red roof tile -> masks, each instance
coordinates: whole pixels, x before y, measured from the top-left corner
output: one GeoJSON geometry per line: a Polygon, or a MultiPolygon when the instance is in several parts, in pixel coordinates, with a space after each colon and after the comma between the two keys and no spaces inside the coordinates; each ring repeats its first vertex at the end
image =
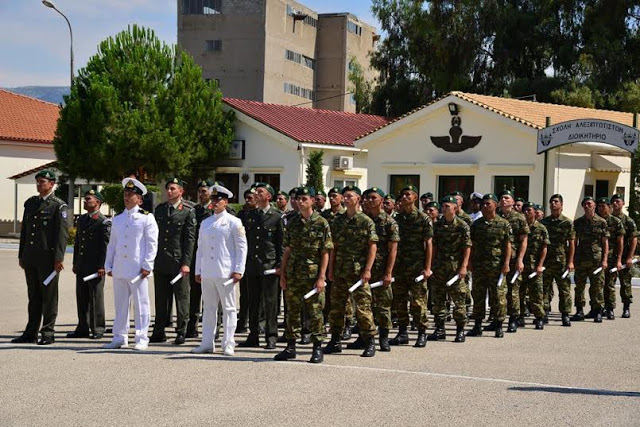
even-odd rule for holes
{"type": "Polygon", "coordinates": [[[55,104],[0,89],[0,140],[19,141],[42,143],[51,144],[53,140],[59,115],[59,106],[55,104]]]}
{"type": "Polygon", "coordinates": [[[299,142],[346,146],[353,147],[353,142],[361,136],[369,133],[385,125],[390,121],[387,117],[298,107],[229,98],[223,98],[224,102],[238,111],[247,115],[269,127],[299,142]]]}

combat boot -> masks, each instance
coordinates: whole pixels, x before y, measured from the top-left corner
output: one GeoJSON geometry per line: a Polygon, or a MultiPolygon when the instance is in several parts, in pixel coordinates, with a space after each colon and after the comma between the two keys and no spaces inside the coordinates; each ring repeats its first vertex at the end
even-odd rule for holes
{"type": "Polygon", "coordinates": [[[594,319],[596,314],[594,309],[592,307],[589,312],[585,315],[585,319],[594,319]]]}
{"type": "Polygon", "coordinates": [[[494,320],[490,319],[490,323],[482,329],[485,331],[495,331],[496,329],[496,323],[494,320]]]}
{"type": "Polygon", "coordinates": [[[594,322],[597,323],[602,323],[602,310],[595,310],[594,313],[594,322]]]}
{"type": "Polygon", "coordinates": [[[466,336],[475,337],[479,337],[483,335],[482,321],[480,320],[476,320],[474,326],[470,331],[466,333],[466,336]]]}
{"type": "Polygon", "coordinates": [[[517,330],[518,325],[517,324],[517,318],[514,316],[510,316],[508,324],[507,332],[510,333],[515,333],[517,330]]]}
{"type": "Polygon", "coordinates": [[[342,334],[341,339],[345,341],[349,340],[352,336],[352,328],[349,324],[345,324],[344,330],[343,330],[342,334]]]}
{"type": "Polygon", "coordinates": [[[580,307],[581,308],[577,308],[576,312],[571,318],[572,321],[584,321],[585,317],[584,313],[582,308],[580,307]]]}
{"type": "Polygon", "coordinates": [[[297,353],[296,352],[296,343],[295,339],[291,340],[288,340],[286,348],[281,352],[274,356],[274,361],[284,361],[296,358],[297,353]]]}
{"type": "Polygon", "coordinates": [[[571,322],[569,316],[569,314],[565,312],[566,313],[562,313],[562,326],[566,327],[570,327],[571,326],[571,322]]]}
{"type": "Polygon", "coordinates": [[[198,338],[199,335],[198,332],[196,323],[188,322],[186,333],[186,338],[198,338]]]}
{"type": "Polygon", "coordinates": [[[523,315],[519,316],[517,322],[517,326],[520,328],[524,328],[525,326],[525,316],[521,316],[523,315]]]}
{"type": "Polygon", "coordinates": [[[364,339],[360,336],[358,336],[358,337],[354,342],[347,344],[346,348],[349,349],[365,349],[366,344],[364,339]]]}
{"type": "Polygon", "coordinates": [[[398,334],[393,339],[389,340],[389,344],[392,345],[404,345],[409,343],[409,340],[406,326],[400,326],[399,329],[398,334]]]}
{"type": "Polygon", "coordinates": [[[319,342],[314,342],[313,344],[313,348],[312,355],[308,363],[312,363],[316,364],[324,362],[323,361],[323,353],[321,345],[323,343],[319,342]]]}
{"type": "Polygon", "coordinates": [[[379,341],[380,351],[387,352],[391,351],[390,346],[389,340],[388,338],[389,330],[384,328],[380,328],[379,331],[379,341]]]}
{"type": "Polygon", "coordinates": [[[323,354],[328,354],[341,353],[342,351],[340,336],[339,334],[332,334],[331,339],[328,344],[327,344],[323,350],[323,354]]]}
{"type": "Polygon", "coordinates": [[[363,353],[362,352],[361,357],[373,357],[376,351],[375,344],[376,346],[375,339],[373,336],[371,336],[364,339],[365,345],[365,349],[363,353]]]}
{"type": "Polygon", "coordinates": [[[544,328],[544,323],[542,319],[543,318],[536,318],[534,321],[535,329],[538,330],[543,330],[544,328]]]}
{"type": "Polygon", "coordinates": [[[459,342],[457,343],[465,342],[465,338],[464,327],[463,325],[457,325],[456,334],[456,336],[454,342],[459,342]]]}
{"type": "Polygon", "coordinates": [[[613,309],[607,309],[606,312],[606,316],[608,320],[615,320],[615,314],[613,309]]]}
{"type": "Polygon", "coordinates": [[[446,340],[446,333],[444,325],[444,322],[440,321],[437,321],[436,326],[436,327],[433,333],[427,336],[427,340],[430,341],[446,340]]]}
{"type": "Polygon", "coordinates": [[[621,317],[624,318],[630,318],[630,303],[624,303],[623,312],[621,317]]]}
{"type": "Polygon", "coordinates": [[[502,338],[504,337],[504,333],[502,327],[502,322],[495,322],[496,327],[495,330],[495,337],[498,338],[502,338]]]}
{"type": "Polygon", "coordinates": [[[414,347],[418,348],[422,348],[426,346],[427,340],[427,338],[426,331],[421,329],[418,332],[417,338],[414,347]]]}

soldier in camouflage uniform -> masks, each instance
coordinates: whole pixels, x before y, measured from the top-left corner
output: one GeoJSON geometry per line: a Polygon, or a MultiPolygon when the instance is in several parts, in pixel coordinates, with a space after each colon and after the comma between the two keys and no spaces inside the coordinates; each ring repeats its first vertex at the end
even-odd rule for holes
{"type": "MultiPolygon", "coordinates": [[[[470,227],[473,221],[470,215],[465,212],[462,208],[464,200],[462,192],[458,191],[455,191],[448,195],[455,197],[457,203],[456,210],[456,215],[466,223],[470,227]]],[[[470,283],[472,276],[472,272],[469,271],[464,280],[466,285],[469,290],[466,298],[467,314],[469,313],[472,301],[472,297],[470,287],[470,283]]]]}
{"type": "Polygon", "coordinates": [[[618,271],[622,270],[622,254],[624,242],[625,230],[621,220],[611,214],[611,201],[606,197],[602,197],[597,200],[597,214],[607,222],[607,227],[609,235],[608,246],[608,264],[609,268],[604,271],[605,276],[604,287],[604,315],[610,320],[615,320],[614,310],[616,306],[616,293],[615,288],[618,277],[618,271]]]}
{"type": "MultiPolygon", "coordinates": [[[[379,187],[374,187],[363,192],[363,198],[367,200],[365,213],[374,221],[378,238],[376,255],[372,271],[372,282],[382,281],[384,285],[372,290],[372,307],[375,323],[379,328],[380,351],[390,351],[388,336],[392,326],[391,309],[393,296],[391,284],[393,269],[396,259],[398,242],[400,238],[397,222],[382,210],[382,202],[385,196],[384,192],[379,187]]],[[[355,343],[348,344],[347,348],[364,348],[364,341],[359,337],[355,343]]]]}
{"type": "Polygon", "coordinates": [[[624,205],[624,197],[619,194],[614,194],[611,198],[611,202],[613,210],[613,215],[621,220],[625,229],[625,237],[623,251],[622,255],[623,269],[619,270],[618,274],[620,281],[620,294],[623,305],[623,309],[622,318],[630,318],[630,304],[632,303],[631,270],[636,249],[638,237],[638,232],[635,221],[622,212],[624,205]]]}
{"type": "Polygon", "coordinates": [[[608,266],[607,258],[608,250],[608,237],[607,222],[595,213],[596,204],[592,197],[588,196],[582,200],[584,215],[574,221],[577,242],[576,245],[575,294],[576,313],[571,320],[576,321],[583,321],[585,317],[583,310],[585,304],[584,293],[587,277],[589,278],[590,284],[589,292],[594,314],[594,321],[598,323],[602,322],[603,293],[604,273],[608,266]]]}
{"type": "MultiPolygon", "coordinates": [[[[534,324],[536,329],[541,330],[545,327],[543,320],[545,314],[543,306],[543,273],[545,260],[547,253],[547,247],[550,242],[546,227],[536,220],[536,213],[535,204],[527,201],[523,206],[523,210],[529,230],[527,246],[523,262],[524,266],[521,290],[521,295],[529,294],[530,306],[535,317],[534,324]],[[530,275],[535,273],[534,277],[529,278],[530,275]]],[[[520,321],[519,326],[524,326],[525,299],[521,297],[520,304],[520,321]]]]}
{"type": "Polygon", "coordinates": [[[377,236],[374,222],[362,212],[357,210],[361,196],[361,192],[359,188],[352,186],[346,186],[341,192],[344,198],[346,208],[346,212],[335,219],[332,228],[334,248],[330,256],[329,279],[333,281],[332,298],[332,306],[330,314],[330,320],[331,340],[324,349],[324,354],[338,353],[342,352],[341,341],[341,334],[344,328],[345,320],[345,304],[349,296],[349,288],[360,279],[363,284],[356,289],[352,293],[356,303],[356,315],[360,335],[365,342],[365,349],[361,356],[370,357],[375,356],[375,342],[374,337],[376,332],[371,307],[371,290],[369,284],[371,277],[371,270],[375,259],[377,236]]]}
{"type": "Polygon", "coordinates": [[[429,217],[434,225],[441,215],[440,212],[441,207],[439,203],[435,201],[431,201],[426,205],[426,209],[425,212],[429,217]]]}
{"type": "Polygon", "coordinates": [[[504,334],[502,326],[506,313],[506,276],[509,271],[509,266],[511,258],[511,241],[512,237],[511,228],[508,221],[496,214],[498,199],[494,194],[484,194],[483,200],[482,218],[477,219],[471,226],[471,238],[473,246],[471,252],[471,265],[473,273],[473,316],[475,324],[472,330],[468,332],[466,336],[481,336],[483,331],[482,324],[485,314],[485,300],[488,291],[490,304],[494,317],[494,328],[496,338],[502,338],[504,334]]]}
{"type": "Polygon", "coordinates": [[[454,305],[454,317],[457,328],[455,342],[465,342],[464,328],[467,322],[466,303],[466,297],[468,293],[468,288],[465,280],[471,249],[470,226],[456,215],[455,211],[457,203],[455,197],[449,196],[442,199],[443,216],[436,220],[433,227],[434,254],[433,269],[433,275],[430,282],[433,299],[436,328],[434,332],[428,336],[428,340],[445,340],[446,336],[444,324],[446,316],[445,302],[448,294],[454,305]],[[458,279],[450,284],[446,283],[457,275],[458,279]]]}
{"type": "Polygon", "coordinates": [[[280,286],[284,290],[287,309],[286,314],[286,328],[287,348],[273,358],[278,361],[293,359],[296,357],[296,340],[301,337],[301,312],[303,304],[307,307],[310,329],[312,334],[313,350],[309,363],[320,363],[324,360],[321,345],[324,339],[324,326],[322,313],[324,302],[325,275],[329,260],[329,252],[333,247],[329,224],[319,213],[313,210],[313,203],[315,192],[313,188],[301,187],[296,190],[296,202],[299,208],[299,214],[294,216],[284,229],[282,267],[280,281],[280,286]],[[303,296],[315,287],[319,292],[305,300],[303,296]]]}
{"type": "Polygon", "coordinates": [[[555,279],[559,297],[559,308],[562,318],[562,326],[571,327],[569,314],[572,307],[571,284],[568,272],[574,270],[575,232],[572,221],[562,214],[563,206],[563,197],[559,194],[555,194],[550,197],[549,201],[551,214],[540,221],[547,229],[550,243],[547,249],[547,256],[545,260],[545,271],[543,275],[543,300],[545,312],[544,320],[547,321],[547,315],[550,311],[551,301],[553,297],[553,283],[555,279]]]}
{"type": "Polygon", "coordinates": [[[393,218],[395,218],[395,217],[397,213],[395,207],[395,199],[394,195],[390,194],[387,194],[384,199],[383,206],[385,213],[393,218]]]}
{"type": "Polygon", "coordinates": [[[501,210],[500,208],[500,215],[510,223],[513,239],[509,274],[507,277],[507,308],[509,316],[509,323],[507,331],[512,333],[517,331],[518,323],[518,319],[520,315],[520,287],[522,280],[522,273],[524,269],[523,259],[526,251],[529,229],[524,216],[513,208],[514,200],[513,194],[508,190],[504,190],[499,194],[501,210]],[[517,271],[519,275],[515,281],[512,280],[517,271]]]}
{"type": "Polygon", "coordinates": [[[425,193],[420,196],[420,202],[422,207],[422,211],[427,214],[427,208],[429,203],[433,201],[433,193],[429,192],[425,193]]]}
{"type": "Polygon", "coordinates": [[[407,328],[409,324],[409,315],[406,304],[410,302],[411,313],[414,320],[418,325],[418,336],[414,347],[424,347],[426,343],[426,330],[428,326],[427,313],[427,289],[426,280],[431,276],[432,248],[433,227],[429,217],[414,206],[417,198],[417,187],[410,185],[401,190],[400,210],[396,218],[400,232],[400,239],[395,270],[396,271],[393,298],[398,317],[399,329],[397,336],[390,341],[390,345],[408,344],[407,328]],[[418,276],[423,276],[421,280],[415,281],[418,276]],[[412,297],[409,302],[409,291],[412,297]]]}

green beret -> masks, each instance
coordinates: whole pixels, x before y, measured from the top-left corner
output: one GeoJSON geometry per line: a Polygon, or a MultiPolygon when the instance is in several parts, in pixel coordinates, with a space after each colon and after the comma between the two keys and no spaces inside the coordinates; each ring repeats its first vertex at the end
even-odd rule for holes
{"type": "MultiPolygon", "coordinates": [[[[208,188],[215,184],[210,180],[206,179],[207,180],[203,180],[199,181],[198,186],[197,188],[206,187],[208,188]]],[[[218,185],[222,185],[223,186],[222,184],[218,183],[218,185]]]]}
{"type": "Polygon", "coordinates": [[[392,194],[388,194],[383,198],[386,200],[391,200],[395,201],[395,196],[392,194]]]}
{"type": "Polygon", "coordinates": [[[610,205],[611,203],[608,197],[601,197],[597,199],[597,202],[598,204],[603,203],[610,205]]]}
{"type": "Polygon", "coordinates": [[[330,195],[335,193],[337,194],[341,194],[341,189],[338,187],[331,187],[333,188],[329,189],[328,193],[329,197],[330,195]]]}
{"type": "Polygon", "coordinates": [[[252,185],[252,188],[264,188],[270,193],[272,197],[275,197],[276,192],[275,191],[275,190],[270,184],[262,182],[257,182],[252,185]]]}
{"type": "Polygon", "coordinates": [[[498,195],[499,198],[501,198],[506,195],[512,197],[512,198],[514,197],[513,192],[512,192],[509,190],[502,190],[498,195]]]}
{"type": "Polygon", "coordinates": [[[457,196],[464,197],[462,193],[463,192],[461,192],[457,190],[452,192],[449,195],[453,196],[457,196]]]}
{"type": "Polygon", "coordinates": [[[482,198],[483,201],[491,200],[496,202],[497,204],[498,200],[498,199],[496,195],[492,193],[486,193],[482,198]]]}
{"type": "MultiPolygon", "coordinates": [[[[426,206],[426,208],[437,208],[439,211],[440,207],[441,207],[439,203],[435,201],[430,201],[426,206]]],[[[453,201],[453,203],[456,203],[456,201],[453,201]]]]}
{"type": "Polygon", "coordinates": [[[383,199],[387,196],[386,195],[382,189],[378,187],[373,187],[368,189],[362,194],[365,195],[366,195],[373,192],[379,194],[383,199]]]}
{"type": "Polygon", "coordinates": [[[41,178],[41,177],[49,180],[55,182],[57,178],[56,179],[56,175],[51,171],[46,169],[39,172],[35,175],[35,179],[41,178]]]}
{"type": "Polygon", "coordinates": [[[88,196],[93,196],[101,202],[104,202],[104,199],[100,192],[92,189],[85,193],[85,197],[88,196]]]}
{"type": "Polygon", "coordinates": [[[302,187],[297,187],[296,190],[296,197],[303,196],[309,196],[314,197],[316,194],[315,189],[312,187],[308,187],[304,186],[302,187]]]}
{"type": "Polygon", "coordinates": [[[516,202],[523,202],[524,204],[525,200],[521,197],[517,197],[513,200],[516,202]]]}
{"type": "Polygon", "coordinates": [[[252,188],[250,188],[244,191],[243,196],[245,197],[250,194],[255,194],[255,190],[252,186],[252,188]]]}
{"type": "Polygon", "coordinates": [[[406,191],[410,191],[415,193],[418,194],[418,188],[411,184],[406,186],[401,190],[400,194],[404,193],[406,191]]]}
{"type": "Polygon", "coordinates": [[[181,187],[184,187],[186,184],[186,182],[176,177],[173,177],[168,180],[165,185],[165,190],[171,184],[176,184],[181,187]]]}
{"type": "Polygon", "coordinates": [[[426,198],[433,199],[433,193],[429,192],[425,193],[420,196],[420,199],[426,198]]]}
{"type": "Polygon", "coordinates": [[[295,187],[288,191],[289,196],[293,196],[297,195],[297,192],[300,187],[295,187]]]}
{"type": "Polygon", "coordinates": [[[350,191],[354,192],[360,196],[362,195],[362,193],[360,189],[358,187],[349,185],[343,188],[341,193],[342,193],[343,196],[346,192],[350,191]]]}
{"type": "Polygon", "coordinates": [[[328,195],[324,192],[326,191],[321,190],[316,192],[316,196],[322,196],[326,198],[327,196],[328,195]]]}
{"type": "Polygon", "coordinates": [[[539,204],[535,204],[535,209],[541,211],[545,212],[544,211],[544,210],[543,206],[539,204]]]}
{"type": "Polygon", "coordinates": [[[581,205],[583,205],[588,201],[595,201],[593,197],[591,196],[587,196],[582,199],[581,205]]]}
{"type": "Polygon", "coordinates": [[[560,194],[554,194],[549,198],[549,202],[550,201],[554,199],[558,199],[562,204],[563,202],[563,196],[560,194]]]}
{"type": "Polygon", "coordinates": [[[442,204],[447,203],[452,203],[457,204],[457,200],[454,196],[450,195],[447,195],[441,199],[441,202],[442,204]]]}
{"type": "Polygon", "coordinates": [[[280,191],[279,190],[276,194],[277,197],[277,195],[281,195],[287,200],[289,200],[289,196],[286,192],[280,191]]]}
{"type": "Polygon", "coordinates": [[[524,203],[522,208],[523,210],[529,208],[533,208],[535,211],[536,207],[536,204],[532,202],[528,201],[524,203]]]}
{"type": "Polygon", "coordinates": [[[624,196],[623,194],[615,193],[617,194],[613,194],[610,199],[612,203],[615,200],[620,200],[624,201],[624,196]]]}

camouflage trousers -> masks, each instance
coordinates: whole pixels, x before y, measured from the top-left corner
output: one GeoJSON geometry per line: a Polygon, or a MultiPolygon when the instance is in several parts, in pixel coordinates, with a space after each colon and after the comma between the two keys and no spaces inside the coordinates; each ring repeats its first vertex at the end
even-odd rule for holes
{"type": "Polygon", "coordinates": [[[393,295],[392,287],[385,288],[381,286],[372,290],[372,307],[375,323],[379,328],[386,329],[392,329],[391,310],[393,295]]]}
{"type": "Polygon", "coordinates": [[[569,275],[564,278],[562,276],[566,270],[566,265],[564,261],[552,260],[554,261],[547,260],[545,263],[546,270],[543,274],[543,303],[545,311],[551,311],[551,302],[554,297],[553,286],[554,279],[558,289],[559,301],[558,309],[562,313],[570,313],[572,308],[571,283],[569,275]]]}
{"type": "Polygon", "coordinates": [[[476,321],[480,321],[484,319],[486,310],[485,303],[487,292],[489,293],[489,304],[495,321],[499,322],[503,322],[506,316],[506,295],[507,291],[506,278],[504,278],[498,287],[498,280],[500,276],[500,267],[493,269],[486,269],[474,268],[473,275],[472,289],[473,303],[473,317],[476,321]]]}
{"type": "Polygon", "coordinates": [[[371,289],[368,283],[363,284],[350,294],[348,289],[360,279],[357,275],[353,275],[348,277],[335,277],[332,286],[333,286],[331,298],[331,311],[329,317],[330,329],[332,335],[341,335],[345,326],[345,319],[346,303],[351,294],[355,301],[355,313],[360,335],[363,338],[374,336],[376,331],[371,305],[372,301],[371,289]]]}
{"type": "Polygon", "coordinates": [[[453,317],[457,326],[465,326],[467,322],[466,304],[466,300],[469,290],[465,280],[458,280],[449,287],[446,283],[457,274],[457,261],[455,266],[440,266],[434,271],[433,276],[429,279],[433,296],[434,316],[436,320],[436,324],[444,324],[447,315],[446,300],[448,295],[451,301],[454,305],[453,317]]]}
{"type": "Polygon", "coordinates": [[[577,308],[581,308],[585,307],[585,299],[584,294],[587,277],[590,283],[589,292],[591,307],[594,310],[599,310],[603,308],[604,298],[603,294],[604,274],[602,271],[595,275],[592,273],[600,266],[600,262],[595,261],[589,262],[581,262],[577,261],[574,278],[575,284],[575,305],[577,308]]]}
{"type": "Polygon", "coordinates": [[[323,310],[325,303],[325,297],[324,292],[316,294],[304,301],[304,295],[314,288],[315,279],[304,279],[302,280],[292,280],[287,282],[287,287],[284,293],[285,301],[287,309],[285,313],[286,321],[286,326],[285,337],[289,340],[299,339],[301,337],[302,321],[301,315],[303,305],[306,306],[306,311],[308,318],[309,327],[312,337],[312,342],[322,342],[324,339],[324,331],[323,310]]]}
{"type": "Polygon", "coordinates": [[[608,265],[609,267],[605,270],[603,292],[604,308],[609,309],[616,309],[616,281],[619,275],[617,271],[612,273],[608,271],[616,265],[615,260],[609,260],[608,265]]]}
{"type": "Polygon", "coordinates": [[[427,309],[427,285],[425,280],[418,283],[415,282],[415,278],[422,272],[413,270],[397,271],[393,288],[393,302],[398,318],[398,326],[407,328],[409,324],[409,311],[407,307],[409,303],[412,317],[419,330],[424,331],[428,328],[427,309]],[[411,299],[409,294],[411,292],[411,299]]]}
{"type": "MultiPolygon", "coordinates": [[[[519,274],[517,278],[514,283],[511,283],[513,277],[516,271],[516,267],[515,262],[511,262],[510,267],[510,271],[507,276],[507,292],[506,296],[507,306],[507,312],[509,316],[516,316],[516,317],[520,315],[521,297],[520,291],[522,280],[522,274],[519,274]]],[[[524,292],[522,298],[524,301],[524,292]]]]}
{"type": "Polygon", "coordinates": [[[525,295],[529,295],[529,303],[533,315],[537,318],[542,318],[545,314],[543,300],[543,278],[539,274],[529,280],[528,276],[534,271],[528,271],[526,268],[523,272],[522,276],[524,276],[520,289],[521,300],[520,303],[520,315],[522,316],[525,311],[526,302],[524,296],[525,295]]]}
{"type": "Polygon", "coordinates": [[[629,304],[633,302],[631,281],[632,273],[630,268],[625,268],[618,273],[620,280],[620,294],[623,304],[629,304]]]}

